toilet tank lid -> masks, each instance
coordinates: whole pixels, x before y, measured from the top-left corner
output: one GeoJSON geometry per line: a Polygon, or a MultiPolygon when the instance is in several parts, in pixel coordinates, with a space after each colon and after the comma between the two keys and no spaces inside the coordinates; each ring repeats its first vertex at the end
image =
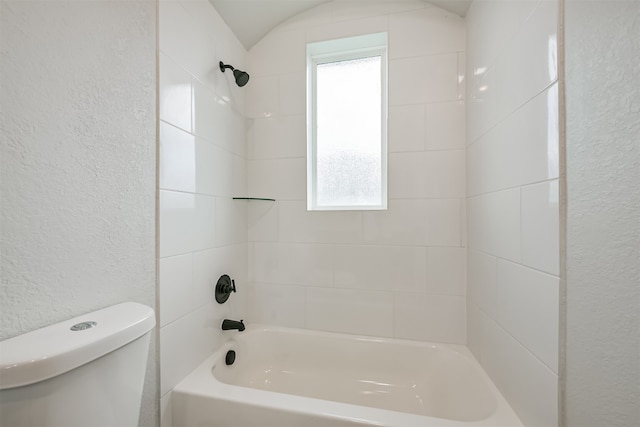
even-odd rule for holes
{"type": "Polygon", "coordinates": [[[17,336],[0,342],[0,390],[33,384],[59,375],[90,362],[127,344],[149,332],[155,325],[155,311],[146,305],[133,302],[125,302],[17,336]]]}

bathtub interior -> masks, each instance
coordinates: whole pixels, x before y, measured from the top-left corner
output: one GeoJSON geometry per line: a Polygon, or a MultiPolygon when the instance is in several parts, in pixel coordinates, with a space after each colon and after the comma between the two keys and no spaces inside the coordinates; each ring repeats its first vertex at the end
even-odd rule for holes
{"type": "Polygon", "coordinates": [[[225,384],[349,404],[459,421],[477,421],[489,417],[496,410],[496,399],[486,379],[480,372],[476,362],[465,347],[430,344],[317,332],[263,328],[256,328],[242,334],[238,334],[218,352],[211,370],[215,379],[225,384]],[[236,351],[235,364],[225,364],[225,356],[228,350],[236,351]]]}

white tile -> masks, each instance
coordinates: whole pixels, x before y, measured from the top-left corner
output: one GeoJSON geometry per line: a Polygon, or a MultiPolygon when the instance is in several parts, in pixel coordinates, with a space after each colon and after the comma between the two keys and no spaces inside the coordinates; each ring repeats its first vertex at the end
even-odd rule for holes
{"type": "Polygon", "coordinates": [[[399,291],[420,292],[424,293],[425,289],[427,269],[427,255],[425,247],[379,246],[345,245],[337,245],[332,248],[335,260],[334,274],[335,287],[388,291],[399,291]]]}
{"type": "Polygon", "coordinates": [[[458,99],[458,84],[457,79],[458,73],[457,54],[453,53],[391,60],[389,64],[389,102],[390,106],[422,103],[448,101],[454,101],[458,99]]]}
{"type": "MultiPolygon", "coordinates": [[[[517,24],[519,29],[523,28],[528,20],[532,17],[534,13],[541,3],[540,0],[524,0],[515,3],[514,7],[515,11],[511,13],[517,21],[517,24]]],[[[557,8],[558,6],[558,0],[544,0],[549,2],[552,9],[554,7],[557,8]]],[[[558,13],[555,11],[551,11],[552,14],[558,13]]]]}
{"type": "Polygon", "coordinates": [[[215,288],[218,278],[223,274],[231,274],[228,270],[228,260],[232,251],[232,246],[210,249],[193,253],[193,260],[194,277],[193,282],[193,294],[191,300],[192,310],[215,301],[215,288]]]}
{"type": "Polygon", "coordinates": [[[200,302],[194,299],[194,307],[198,307],[205,301],[214,305],[215,311],[220,318],[224,317],[240,319],[245,319],[247,314],[247,300],[249,291],[248,268],[248,244],[242,243],[218,248],[199,258],[195,253],[194,258],[194,296],[200,298],[200,302]],[[222,274],[228,274],[236,284],[236,292],[232,293],[229,298],[224,304],[220,304],[215,301],[215,285],[222,274]],[[208,259],[209,265],[203,265],[208,259]]]}
{"type": "Polygon", "coordinates": [[[369,211],[363,212],[363,233],[364,241],[368,243],[425,246],[460,246],[460,202],[455,199],[418,199],[414,200],[390,200],[388,211],[369,211]]]}
{"type": "Polygon", "coordinates": [[[161,397],[160,404],[160,427],[173,427],[173,415],[172,408],[171,391],[165,395],[161,397]]]}
{"type": "Polygon", "coordinates": [[[485,339],[484,352],[482,356],[483,366],[503,395],[508,396],[510,405],[525,425],[538,426],[557,426],[558,416],[558,376],[556,375],[493,321],[487,319],[483,326],[485,339]]]}
{"type": "MultiPolygon", "coordinates": [[[[209,1],[203,1],[204,4],[209,3],[210,7],[209,10],[213,13],[208,13],[207,19],[208,25],[212,32],[213,37],[216,41],[216,44],[221,54],[219,58],[226,58],[229,62],[243,67],[246,65],[244,61],[247,52],[233,32],[209,1]]],[[[191,0],[180,0],[186,3],[191,3],[191,0]]],[[[194,11],[194,15],[199,12],[194,11]]]]}
{"type": "Polygon", "coordinates": [[[500,117],[505,117],[534,96],[550,84],[557,81],[557,62],[558,2],[554,0],[540,1],[537,8],[524,24],[497,65],[498,78],[501,83],[498,89],[498,109],[500,117]]]}
{"type": "Polygon", "coordinates": [[[468,226],[468,247],[517,262],[521,262],[521,223],[520,214],[521,210],[520,199],[520,189],[516,188],[469,198],[467,202],[468,226]]]}
{"type": "Polygon", "coordinates": [[[213,59],[213,63],[206,76],[199,77],[202,80],[206,80],[208,85],[213,85],[217,94],[223,98],[226,102],[242,115],[247,111],[246,109],[248,104],[247,95],[250,84],[244,87],[237,86],[233,73],[228,71],[222,73],[219,68],[219,61],[231,65],[240,70],[247,71],[250,75],[252,83],[255,80],[252,75],[253,71],[246,67],[246,51],[229,28],[220,17],[219,21],[220,25],[212,24],[214,31],[222,33],[216,39],[216,57],[212,57],[210,53],[206,57],[213,59]]]}
{"type": "Polygon", "coordinates": [[[193,135],[180,129],[161,121],[160,124],[159,183],[159,187],[163,189],[188,192],[196,192],[196,158],[195,139],[193,135]]]}
{"type": "Polygon", "coordinates": [[[279,234],[279,205],[277,202],[265,201],[247,201],[248,217],[248,239],[250,242],[269,241],[277,241],[279,234]]]}
{"type": "Polygon", "coordinates": [[[516,264],[504,261],[498,261],[498,299],[500,323],[512,335],[531,352],[541,360],[554,372],[558,373],[559,289],[559,278],[516,264]]]}
{"type": "Polygon", "coordinates": [[[197,193],[228,197],[233,196],[233,182],[234,176],[233,165],[233,154],[210,143],[198,138],[196,140],[196,171],[197,193]]]}
{"type": "Polygon", "coordinates": [[[178,256],[159,259],[159,279],[160,325],[164,326],[189,313],[191,309],[191,303],[193,288],[193,259],[192,254],[178,256]]]}
{"type": "Polygon", "coordinates": [[[465,22],[463,18],[435,7],[428,7],[421,10],[410,11],[406,13],[394,14],[390,16],[390,34],[389,49],[391,58],[406,57],[412,57],[440,53],[464,51],[465,47],[465,22]]]}
{"type": "Polygon", "coordinates": [[[320,288],[307,288],[306,311],[306,322],[307,328],[320,330],[377,336],[391,337],[393,333],[393,294],[389,293],[355,290],[320,288]]]}
{"type": "Polygon", "coordinates": [[[306,139],[306,119],[305,115],[294,115],[292,116],[286,116],[267,118],[253,119],[251,125],[248,137],[249,142],[248,153],[250,159],[267,159],[280,158],[303,157],[306,155],[307,142],[306,139]]]}
{"type": "Polygon", "coordinates": [[[306,33],[307,37],[307,43],[312,42],[322,41],[376,33],[388,31],[389,26],[387,16],[375,16],[361,19],[349,20],[330,23],[332,24],[311,27],[307,29],[306,33]]]}
{"type": "Polygon", "coordinates": [[[331,4],[332,8],[332,18],[334,22],[347,21],[355,21],[370,17],[394,14],[410,11],[420,11],[426,7],[424,2],[413,0],[404,0],[402,1],[392,1],[352,2],[335,2],[331,4]]]}
{"type": "Polygon", "coordinates": [[[160,22],[159,26],[163,30],[159,32],[160,44],[160,49],[176,60],[182,66],[195,76],[199,78],[206,77],[209,73],[217,68],[217,51],[215,41],[211,33],[211,24],[207,24],[191,11],[186,9],[191,8],[189,4],[194,2],[175,2],[163,0],[160,5],[160,22]],[[185,50],[185,46],[190,47],[185,50]]]}
{"type": "MultiPolygon", "coordinates": [[[[196,187],[196,193],[205,194],[212,196],[218,195],[222,195],[220,189],[224,184],[230,186],[231,176],[231,154],[223,151],[211,143],[196,137],[195,144],[195,165],[196,187]]],[[[226,189],[228,194],[230,189],[226,189]]]]}
{"type": "MultiPolygon", "coordinates": [[[[195,65],[200,63],[205,58],[198,58],[197,53],[206,42],[200,38],[200,31],[194,23],[192,16],[186,11],[183,4],[178,1],[164,0],[159,2],[159,27],[163,29],[159,33],[159,48],[162,54],[166,55],[186,69],[193,73],[199,68],[195,65]],[[191,49],[184,49],[187,45],[191,49]]],[[[215,51],[212,45],[210,53],[214,57],[215,51]]],[[[160,69],[162,74],[162,64],[160,69]]]]}
{"type": "Polygon", "coordinates": [[[390,153],[388,162],[389,184],[388,182],[389,199],[442,198],[461,198],[465,196],[465,150],[447,150],[445,151],[436,151],[405,153],[390,153]]]}
{"type": "Polygon", "coordinates": [[[245,158],[235,154],[234,153],[232,161],[232,197],[240,197],[244,196],[248,194],[247,173],[247,163],[245,158]]]}
{"type": "MultiPolygon", "coordinates": [[[[194,271],[193,286],[193,296],[191,304],[194,309],[215,301],[215,287],[219,278],[224,274],[228,275],[235,281],[238,291],[246,285],[246,273],[244,269],[246,262],[247,255],[246,250],[246,245],[231,245],[218,248],[197,252],[193,254],[193,267],[194,271]]],[[[237,293],[232,293],[228,302],[232,303],[237,297],[237,293]]]]}
{"type": "Polygon", "coordinates": [[[421,103],[416,105],[396,106],[389,107],[388,132],[388,146],[389,152],[420,151],[425,150],[425,106],[421,103]]]}
{"type": "Polygon", "coordinates": [[[182,193],[160,190],[160,210],[159,214],[160,226],[160,257],[164,257],[202,250],[214,247],[215,243],[215,201],[213,197],[186,193],[182,193]]]}
{"type": "Polygon", "coordinates": [[[458,52],[458,100],[462,101],[466,99],[466,52],[458,52]]]}
{"type": "Polygon", "coordinates": [[[233,192],[233,173],[232,169],[233,165],[231,153],[179,129],[161,122],[160,127],[160,188],[170,190],[193,192],[203,194],[223,196],[231,196],[233,192]]]}
{"type": "Polygon", "coordinates": [[[246,203],[226,198],[217,198],[215,206],[215,227],[216,245],[217,247],[243,243],[247,242],[247,208],[246,203]]]}
{"type": "Polygon", "coordinates": [[[216,43],[212,22],[206,19],[203,12],[208,12],[210,19],[213,15],[211,5],[207,6],[205,2],[197,1],[179,1],[189,17],[187,22],[188,28],[182,27],[181,29],[184,38],[183,42],[188,43],[177,47],[180,51],[181,64],[192,74],[201,80],[206,81],[211,74],[220,72],[218,66],[219,56],[222,52],[221,43],[216,43]],[[186,50],[184,46],[190,46],[186,50]]]}
{"type": "Polygon", "coordinates": [[[305,62],[306,54],[305,32],[301,29],[293,29],[288,31],[274,31],[269,33],[259,41],[252,47],[248,56],[248,64],[247,68],[251,70],[251,75],[255,77],[289,73],[296,71],[304,73],[306,64],[305,62]]]}
{"type": "Polygon", "coordinates": [[[482,312],[472,301],[467,300],[467,340],[466,344],[473,354],[476,359],[482,364],[483,342],[484,337],[483,328],[484,315],[482,312]]]}
{"type": "MultiPolygon", "coordinates": [[[[216,86],[218,88],[222,87],[222,90],[217,89],[216,92],[226,103],[231,109],[244,117],[247,111],[248,105],[247,97],[249,92],[247,88],[250,84],[243,87],[236,86],[234,75],[228,72],[223,73],[219,72],[219,66],[217,61],[215,67],[211,69],[210,74],[218,76],[216,86]]],[[[246,70],[246,67],[240,66],[238,61],[227,61],[225,63],[232,62],[239,69],[246,70]]]]}
{"type": "Polygon", "coordinates": [[[306,74],[304,70],[294,73],[288,73],[279,76],[279,113],[283,115],[300,115],[306,113],[306,95],[307,91],[306,84],[306,74]]]}
{"type": "Polygon", "coordinates": [[[187,315],[161,328],[160,333],[160,361],[161,395],[165,394],[194,369],[207,357],[211,355],[216,347],[222,343],[222,336],[220,328],[221,322],[224,317],[223,307],[215,302],[187,315]]]}
{"type": "Polygon", "coordinates": [[[193,85],[193,130],[195,135],[210,142],[220,143],[224,147],[224,143],[220,141],[224,134],[220,128],[225,123],[223,120],[227,106],[223,99],[216,95],[213,90],[199,82],[195,81],[193,85]]]}
{"type": "Polygon", "coordinates": [[[230,270],[230,274],[236,282],[236,286],[237,292],[233,294],[233,298],[228,301],[231,313],[229,314],[235,318],[244,319],[248,314],[249,283],[248,276],[248,253],[247,244],[233,245],[236,252],[233,260],[235,264],[230,270]]]}
{"type": "Polygon", "coordinates": [[[229,262],[230,266],[228,270],[232,276],[242,282],[248,282],[248,244],[245,242],[242,243],[237,245],[232,245],[232,260],[229,262]]]}
{"type": "Polygon", "coordinates": [[[266,77],[258,77],[251,79],[251,83],[246,86],[247,94],[247,118],[266,118],[278,115],[279,103],[279,87],[278,76],[268,76],[266,77]]]}
{"type": "Polygon", "coordinates": [[[255,242],[253,246],[253,281],[260,282],[299,285],[316,285],[330,287],[333,282],[333,255],[332,246],[321,244],[262,243],[255,242]]]}
{"type": "Polygon", "coordinates": [[[470,7],[467,16],[467,48],[468,57],[473,68],[489,67],[494,64],[497,56],[505,51],[505,47],[513,41],[521,25],[519,18],[519,10],[526,1],[521,0],[516,2],[502,1],[493,2],[487,1],[478,1],[470,7]]]}
{"type": "MultiPolygon", "coordinates": [[[[178,0],[192,19],[192,25],[196,25],[201,28],[207,29],[207,36],[212,39],[216,39],[216,31],[210,27],[213,23],[217,23],[218,15],[216,11],[208,0],[178,0]]],[[[161,0],[166,1],[168,0],[161,0]]]]}
{"type": "Polygon", "coordinates": [[[227,104],[224,104],[223,114],[216,118],[216,123],[221,133],[214,142],[221,147],[231,151],[236,154],[246,158],[246,120],[244,116],[239,113],[227,104]]]}
{"type": "Polygon", "coordinates": [[[531,267],[542,270],[555,275],[559,275],[559,262],[560,258],[559,245],[560,238],[559,231],[559,180],[528,186],[522,188],[522,231],[523,263],[531,267]]]}
{"type": "Polygon", "coordinates": [[[168,56],[160,54],[159,89],[159,111],[160,119],[191,133],[192,117],[192,83],[191,76],[183,69],[176,65],[168,56]]]}
{"type": "Polygon", "coordinates": [[[465,148],[465,103],[460,101],[455,102],[451,102],[432,104],[426,105],[426,149],[431,150],[453,150],[465,148]]]}
{"type": "Polygon", "coordinates": [[[279,284],[266,284],[258,283],[250,285],[248,297],[248,312],[247,321],[252,322],[289,327],[300,328],[305,328],[305,288],[300,286],[285,285],[279,284]]]}
{"type": "Polygon", "coordinates": [[[460,247],[468,247],[467,240],[467,234],[468,236],[467,227],[467,200],[467,198],[460,199],[460,230],[461,238],[460,247]]]}
{"type": "Polygon", "coordinates": [[[559,141],[557,95],[557,85],[554,85],[536,97],[530,102],[469,147],[467,154],[468,171],[467,190],[469,195],[473,195],[553,179],[559,177],[559,141]]]}
{"type": "Polygon", "coordinates": [[[215,144],[219,147],[240,156],[246,157],[246,125],[245,118],[226,102],[217,102],[213,116],[203,117],[203,120],[209,120],[211,128],[208,132],[209,138],[204,138],[215,144]]]}
{"type": "Polygon", "coordinates": [[[302,157],[300,158],[276,159],[253,160],[247,162],[248,166],[248,190],[251,197],[272,198],[279,200],[298,200],[302,201],[306,200],[306,159],[302,157]]]}
{"type": "Polygon", "coordinates": [[[448,343],[466,344],[466,301],[464,297],[456,296],[438,295],[396,294],[395,299],[394,335],[396,338],[448,343]]]}
{"type": "Polygon", "coordinates": [[[433,247],[428,248],[427,293],[434,294],[453,295],[462,296],[466,295],[466,252],[465,248],[438,248],[433,247]]]}
{"type": "Polygon", "coordinates": [[[466,121],[467,146],[476,141],[489,130],[496,125],[498,121],[497,106],[497,93],[498,83],[495,70],[480,66],[478,70],[473,70],[477,75],[472,74],[467,76],[467,90],[468,96],[466,104],[467,108],[466,121]]]}
{"type": "Polygon", "coordinates": [[[362,239],[362,219],[363,213],[359,211],[306,211],[306,202],[298,201],[284,201],[279,203],[279,240],[285,242],[345,243],[360,243],[362,239]]]}
{"type": "Polygon", "coordinates": [[[468,251],[467,292],[469,299],[490,317],[497,318],[497,296],[497,259],[484,253],[469,249],[468,251]]]}

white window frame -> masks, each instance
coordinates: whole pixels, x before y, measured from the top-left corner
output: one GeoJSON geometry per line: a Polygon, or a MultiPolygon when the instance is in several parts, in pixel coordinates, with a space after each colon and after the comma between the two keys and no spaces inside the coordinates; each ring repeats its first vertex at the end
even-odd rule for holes
{"type": "Polygon", "coordinates": [[[388,94],[387,70],[388,66],[387,53],[387,32],[307,44],[307,209],[311,211],[334,210],[387,210],[387,142],[388,94]],[[326,205],[318,206],[317,201],[317,164],[316,160],[317,148],[316,74],[318,65],[346,60],[366,58],[366,57],[381,56],[381,158],[381,199],[379,204],[371,205],[326,205]]]}

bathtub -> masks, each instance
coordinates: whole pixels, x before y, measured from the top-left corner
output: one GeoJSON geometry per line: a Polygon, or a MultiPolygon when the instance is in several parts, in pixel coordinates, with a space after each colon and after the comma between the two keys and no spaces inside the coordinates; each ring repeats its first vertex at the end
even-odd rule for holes
{"type": "Polygon", "coordinates": [[[330,427],[381,426],[406,427],[451,426],[522,427],[521,422],[466,347],[458,345],[426,343],[256,325],[249,325],[244,332],[229,331],[230,340],[175,387],[172,393],[173,427],[330,427]],[[235,351],[235,363],[226,365],[226,355],[231,350],[235,351]]]}

